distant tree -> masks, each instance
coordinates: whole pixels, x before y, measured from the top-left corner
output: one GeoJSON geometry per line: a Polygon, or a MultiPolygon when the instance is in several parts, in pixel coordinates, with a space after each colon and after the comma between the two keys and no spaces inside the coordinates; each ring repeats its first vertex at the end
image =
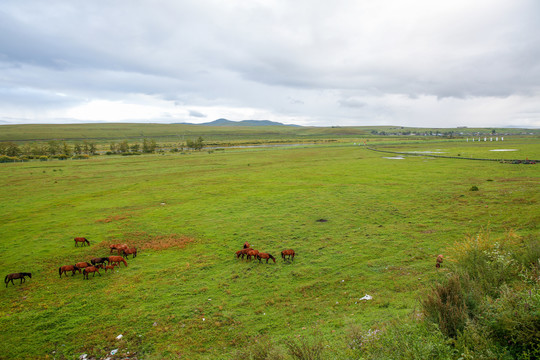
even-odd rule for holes
{"type": "Polygon", "coordinates": [[[145,153],[152,153],[156,151],[157,145],[156,141],[153,139],[148,140],[147,138],[143,139],[143,144],[142,151],[145,153]]]}
{"type": "Polygon", "coordinates": [[[196,150],[201,150],[204,146],[204,142],[203,138],[199,136],[199,137],[196,141],[188,140],[186,142],[186,146],[189,148],[196,150]]]}
{"type": "Polygon", "coordinates": [[[21,151],[17,144],[13,142],[2,142],[4,143],[0,143],[0,154],[5,155],[12,157],[20,156],[21,152],[21,151]]]}
{"type": "Polygon", "coordinates": [[[133,152],[139,152],[140,150],[140,146],[141,148],[140,144],[136,143],[137,144],[134,144],[130,146],[130,150],[133,152]]]}
{"type": "Polygon", "coordinates": [[[79,143],[75,143],[74,146],[74,153],[78,155],[82,154],[83,150],[80,144],[79,143]]]}
{"type": "Polygon", "coordinates": [[[97,147],[95,143],[94,142],[90,142],[92,143],[89,143],[89,150],[88,154],[93,155],[97,154],[97,147]]]}
{"type": "Polygon", "coordinates": [[[72,151],[69,145],[65,142],[63,142],[62,149],[62,154],[66,156],[66,157],[70,157],[72,155],[72,151]]]}
{"type": "Polygon", "coordinates": [[[48,141],[47,146],[47,151],[50,155],[54,155],[62,153],[61,152],[61,147],[58,141],[54,140],[50,140],[52,141],[48,141]]]}
{"type": "Polygon", "coordinates": [[[111,142],[110,145],[110,149],[112,153],[117,153],[119,151],[118,148],[118,144],[114,142],[111,142]]]}
{"type": "Polygon", "coordinates": [[[125,140],[121,142],[118,147],[118,151],[122,153],[126,153],[129,152],[129,145],[127,141],[128,140],[125,140]]]}

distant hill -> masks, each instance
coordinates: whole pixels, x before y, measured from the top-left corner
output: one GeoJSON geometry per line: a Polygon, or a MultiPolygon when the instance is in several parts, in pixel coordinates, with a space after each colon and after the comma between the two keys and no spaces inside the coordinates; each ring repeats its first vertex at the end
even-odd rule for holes
{"type": "Polygon", "coordinates": [[[253,120],[233,121],[222,118],[210,122],[198,124],[196,125],[217,126],[295,126],[299,127],[299,125],[290,125],[272,121],[266,120],[253,120]]]}

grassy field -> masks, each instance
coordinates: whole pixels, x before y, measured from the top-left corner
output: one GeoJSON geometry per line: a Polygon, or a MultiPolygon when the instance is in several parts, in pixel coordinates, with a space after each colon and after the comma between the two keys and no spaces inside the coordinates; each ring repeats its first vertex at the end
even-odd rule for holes
{"type": "MultiPolygon", "coordinates": [[[[279,347],[286,338],[317,333],[325,339],[329,358],[346,358],[346,334],[352,326],[374,327],[396,318],[409,316],[417,306],[419,291],[443,274],[435,269],[435,256],[441,252],[451,260],[449,247],[486,227],[495,237],[511,229],[522,236],[538,235],[539,165],[519,165],[410,156],[398,161],[355,145],[342,143],[333,145],[233,150],[133,157],[101,156],[82,161],[56,161],[0,164],[0,260],[0,273],[33,272],[25,284],[5,287],[0,294],[0,359],[77,358],[84,353],[102,358],[117,348],[117,356],[130,354],[145,359],[236,359],[243,349],[265,338],[279,347]],[[108,245],[119,241],[138,246],[140,255],[127,261],[129,266],[85,281],[81,275],[59,279],[57,267],[108,254],[108,245]],[[233,256],[245,241],[277,258],[276,264],[241,261],[233,256]],[[293,247],[298,255],[293,263],[279,260],[279,251],[293,247]],[[83,235],[91,241],[91,247],[74,247],[73,237],[83,235]],[[370,301],[359,301],[366,293],[374,298],[370,301]],[[480,191],[469,191],[475,185],[480,191]]],[[[440,151],[452,155],[540,159],[539,139],[515,139],[502,142],[477,144],[449,141],[384,144],[383,148],[395,151],[440,151]],[[519,149],[515,152],[489,152],[501,148],[519,149]]]]}

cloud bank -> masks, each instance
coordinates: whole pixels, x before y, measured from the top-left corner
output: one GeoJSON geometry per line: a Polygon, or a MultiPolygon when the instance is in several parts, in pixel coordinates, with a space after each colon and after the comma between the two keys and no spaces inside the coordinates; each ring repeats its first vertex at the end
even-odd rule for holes
{"type": "Polygon", "coordinates": [[[353,126],[385,124],[434,127],[471,126],[499,127],[506,126],[540,127],[540,3],[536,1],[479,0],[474,2],[461,0],[443,3],[424,0],[336,1],[303,0],[292,2],[283,0],[237,1],[100,1],[84,2],[7,0],[0,10],[0,123],[31,123],[96,121],[201,122],[224,117],[232,120],[261,119],[315,126],[353,126]]]}

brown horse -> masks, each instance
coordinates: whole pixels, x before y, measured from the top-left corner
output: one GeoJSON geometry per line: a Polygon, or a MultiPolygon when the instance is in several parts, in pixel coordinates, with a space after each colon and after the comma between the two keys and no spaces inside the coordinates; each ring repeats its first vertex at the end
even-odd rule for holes
{"type": "Polygon", "coordinates": [[[135,247],[131,248],[124,248],[122,251],[122,256],[128,258],[129,255],[132,255],[132,259],[133,258],[137,256],[137,248],[135,247]]]}
{"type": "Polygon", "coordinates": [[[275,258],[271,255],[267,253],[258,253],[257,255],[257,259],[258,259],[260,263],[262,259],[266,259],[266,263],[268,263],[268,260],[271,259],[275,262],[274,263],[276,262],[275,258]]]}
{"type": "Polygon", "coordinates": [[[114,267],[119,266],[117,263],[112,263],[114,264],[105,266],[105,271],[106,273],[108,269],[112,271],[114,270],[114,267]]]}
{"type": "Polygon", "coordinates": [[[18,279],[20,279],[20,283],[21,285],[24,281],[25,283],[25,278],[27,275],[30,279],[32,277],[31,273],[28,273],[23,272],[19,273],[14,273],[6,275],[5,279],[6,289],[10,280],[13,285],[15,285],[14,284],[13,280],[18,279]]]}
{"type": "Polygon", "coordinates": [[[253,250],[249,248],[245,248],[236,252],[236,257],[238,258],[242,257],[242,260],[246,254],[247,256],[247,253],[251,250],[253,250]]]}
{"type": "Polygon", "coordinates": [[[86,246],[84,245],[88,244],[86,245],[90,246],[90,243],[86,238],[82,237],[76,237],[74,238],[75,244],[75,246],[78,247],[78,244],[81,243],[82,243],[82,246],[86,246]]]}
{"type": "Polygon", "coordinates": [[[443,261],[443,255],[441,254],[439,254],[436,259],[436,268],[440,268],[443,261]]]}
{"type": "Polygon", "coordinates": [[[98,257],[91,259],[91,264],[95,266],[97,264],[103,264],[108,261],[108,257],[98,257]]]}
{"type": "Polygon", "coordinates": [[[75,265],[67,265],[59,267],[59,274],[61,279],[62,274],[65,274],[67,277],[67,272],[70,271],[72,271],[72,275],[73,277],[78,269],[80,273],[80,269],[75,265]]]}
{"type": "Polygon", "coordinates": [[[243,246],[244,249],[249,248],[250,248],[250,244],[247,242],[245,242],[243,246]]]}
{"type": "Polygon", "coordinates": [[[254,249],[253,249],[247,252],[247,260],[251,260],[251,257],[256,258],[257,254],[259,254],[259,251],[254,249]]]}
{"type": "Polygon", "coordinates": [[[286,260],[286,256],[288,256],[288,259],[294,261],[295,253],[295,251],[291,249],[289,249],[281,252],[281,257],[282,255],[283,260],[286,260]]]}
{"type": "Polygon", "coordinates": [[[109,246],[110,250],[110,254],[112,254],[115,249],[117,252],[117,254],[121,254],[121,253],[123,250],[128,248],[128,245],[126,244],[113,244],[109,246]]]}
{"type": "Polygon", "coordinates": [[[123,262],[126,267],[128,266],[126,260],[121,256],[112,256],[108,257],[108,265],[110,265],[112,263],[117,263],[119,266],[120,262],[123,262]]]}
{"type": "Polygon", "coordinates": [[[79,272],[80,274],[83,268],[84,270],[84,268],[92,266],[93,265],[87,262],[79,262],[74,265],[78,268],[79,272]]]}
{"type": "Polygon", "coordinates": [[[99,269],[104,267],[102,266],[104,265],[100,264],[96,266],[92,266],[86,267],[83,271],[83,278],[88,280],[89,279],[88,276],[89,273],[93,273],[93,277],[94,277],[96,272],[101,276],[100,272],[99,274],[99,269]]]}

